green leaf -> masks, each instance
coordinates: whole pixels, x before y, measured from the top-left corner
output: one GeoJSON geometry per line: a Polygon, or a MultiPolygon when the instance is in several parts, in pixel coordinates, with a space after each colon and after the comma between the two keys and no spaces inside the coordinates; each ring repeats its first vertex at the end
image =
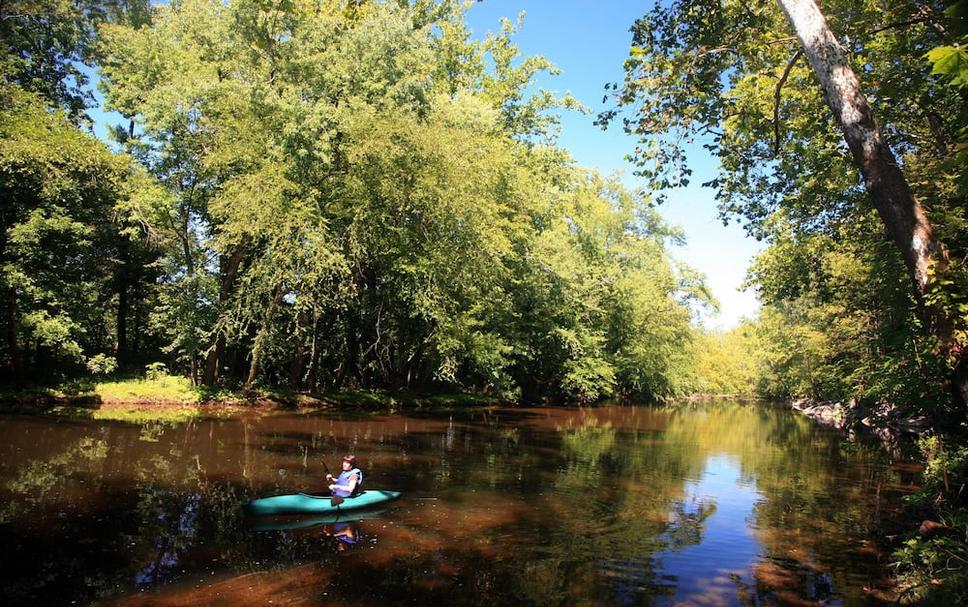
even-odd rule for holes
{"type": "Polygon", "coordinates": [[[946,76],[952,85],[962,87],[968,85],[968,51],[958,46],[942,46],[931,50],[925,56],[933,65],[932,74],[946,76]]]}

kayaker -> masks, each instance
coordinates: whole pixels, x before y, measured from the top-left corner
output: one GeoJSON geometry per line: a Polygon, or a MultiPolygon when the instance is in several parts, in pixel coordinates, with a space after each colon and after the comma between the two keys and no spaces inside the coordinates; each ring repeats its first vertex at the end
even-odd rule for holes
{"type": "Polygon", "coordinates": [[[331,474],[326,474],[326,479],[330,482],[329,489],[332,495],[345,498],[355,496],[362,492],[363,480],[363,473],[357,466],[355,455],[344,455],[341,464],[342,470],[338,477],[334,478],[331,474]]]}

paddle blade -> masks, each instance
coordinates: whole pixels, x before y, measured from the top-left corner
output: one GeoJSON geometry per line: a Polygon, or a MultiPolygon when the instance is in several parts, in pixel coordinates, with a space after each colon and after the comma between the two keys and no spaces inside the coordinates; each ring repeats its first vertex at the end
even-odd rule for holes
{"type": "Polygon", "coordinates": [[[338,506],[344,502],[345,498],[340,496],[332,496],[331,501],[331,505],[336,506],[338,506]]]}

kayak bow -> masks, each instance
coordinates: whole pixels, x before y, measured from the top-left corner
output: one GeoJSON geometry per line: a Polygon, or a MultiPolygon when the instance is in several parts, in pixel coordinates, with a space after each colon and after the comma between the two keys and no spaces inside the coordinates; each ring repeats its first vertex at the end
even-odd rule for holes
{"type": "Polygon", "coordinates": [[[396,491],[380,490],[366,490],[358,496],[344,499],[340,504],[334,506],[331,502],[331,496],[301,493],[275,496],[253,500],[243,507],[247,514],[260,516],[265,515],[288,514],[327,514],[369,507],[399,498],[402,494],[396,491]]]}

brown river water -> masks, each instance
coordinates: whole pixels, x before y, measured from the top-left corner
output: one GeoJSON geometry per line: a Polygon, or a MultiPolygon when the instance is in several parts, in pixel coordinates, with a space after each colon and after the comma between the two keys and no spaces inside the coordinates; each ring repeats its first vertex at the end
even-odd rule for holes
{"type": "Polygon", "coordinates": [[[344,413],[283,414],[172,424],[134,424],[0,415],[0,603],[7,605],[603,605],[874,605],[887,596],[890,555],[883,538],[917,477],[911,465],[874,446],[857,445],[786,410],[761,405],[715,403],[660,407],[495,409],[432,414],[417,412],[371,415],[344,413]],[[402,490],[402,498],[379,509],[337,521],[300,517],[246,518],[240,506],[255,497],[324,489],[324,462],[334,471],[345,452],[357,453],[369,488],[402,490]]]}

